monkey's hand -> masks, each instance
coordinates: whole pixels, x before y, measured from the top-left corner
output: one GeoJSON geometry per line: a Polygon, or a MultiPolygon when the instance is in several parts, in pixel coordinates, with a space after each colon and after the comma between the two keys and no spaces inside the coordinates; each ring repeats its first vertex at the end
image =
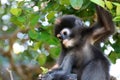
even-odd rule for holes
{"type": "Polygon", "coordinates": [[[38,78],[38,80],[53,80],[53,78],[54,78],[52,74],[46,73],[48,74],[42,75],[40,74],[38,78]]]}
{"type": "Polygon", "coordinates": [[[56,76],[55,76],[57,73],[58,72],[62,69],[60,68],[56,68],[54,69],[53,69],[49,71],[45,74],[43,75],[39,75],[38,80],[51,80],[55,79],[56,76]]]}
{"type": "Polygon", "coordinates": [[[77,80],[77,74],[69,74],[67,75],[65,80],[77,80]]]}
{"type": "Polygon", "coordinates": [[[39,76],[38,80],[60,80],[58,79],[67,80],[77,80],[77,74],[65,74],[59,75],[61,74],[56,74],[50,73],[52,74],[47,73],[47,74],[39,76]],[[55,75],[56,75],[56,76],[55,77],[55,75]],[[58,78],[58,76],[59,76],[59,77],[58,78]]]}

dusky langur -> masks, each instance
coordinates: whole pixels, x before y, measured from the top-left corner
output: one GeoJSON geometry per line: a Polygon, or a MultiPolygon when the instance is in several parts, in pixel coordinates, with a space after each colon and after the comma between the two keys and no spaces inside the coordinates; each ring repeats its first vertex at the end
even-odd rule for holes
{"type": "Polygon", "coordinates": [[[104,55],[101,50],[94,45],[96,43],[100,43],[101,41],[109,36],[114,33],[115,29],[111,14],[106,10],[99,6],[96,6],[96,11],[98,19],[96,23],[93,25],[89,27],[86,27],[82,21],[77,17],[73,15],[66,15],[58,19],[57,20],[55,24],[55,35],[60,41],[62,50],[59,59],[57,63],[57,67],[55,67],[50,71],[46,74],[41,77],[41,80],[110,80],[109,68],[110,66],[109,60],[104,55]]]}

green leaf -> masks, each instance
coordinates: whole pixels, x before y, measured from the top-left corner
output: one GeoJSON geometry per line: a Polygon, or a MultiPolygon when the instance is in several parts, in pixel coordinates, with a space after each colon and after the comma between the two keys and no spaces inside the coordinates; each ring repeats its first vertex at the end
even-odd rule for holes
{"type": "Polygon", "coordinates": [[[115,63],[117,58],[117,54],[112,52],[113,53],[110,53],[109,57],[113,63],[115,63]]]}
{"type": "Polygon", "coordinates": [[[32,14],[30,18],[30,24],[31,26],[35,26],[37,23],[40,17],[38,14],[32,14]]]}
{"type": "Polygon", "coordinates": [[[120,5],[118,5],[116,9],[116,15],[119,15],[120,17],[120,5]]]}
{"type": "Polygon", "coordinates": [[[48,41],[49,44],[58,45],[59,44],[59,40],[52,36],[51,36],[49,40],[48,41]]]}
{"type": "Polygon", "coordinates": [[[106,3],[107,8],[111,10],[113,7],[112,2],[108,1],[105,0],[105,5],[106,3]]]}
{"type": "Polygon", "coordinates": [[[57,59],[59,54],[60,54],[60,47],[52,47],[54,48],[50,48],[50,56],[55,59],[57,59]]]}
{"type": "Polygon", "coordinates": [[[46,61],[47,58],[45,54],[42,53],[38,56],[37,61],[41,64],[39,65],[44,65],[46,61]]]}
{"type": "Polygon", "coordinates": [[[11,8],[10,11],[13,15],[17,17],[21,15],[22,11],[22,9],[18,8],[11,8]]]}
{"type": "Polygon", "coordinates": [[[62,5],[69,5],[70,4],[69,0],[59,0],[59,3],[62,5]]]}
{"type": "Polygon", "coordinates": [[[120,3],[115,2],[111,2],[116,6],[119,6],[120,4],[120,3]]]}
{"type": "Polygon", "coordinates": [[[115,51],[114,52],[116,53],[120,53],[120,39],[119,35],[116,36],[115,34],[116,37],[113,38],[117,38],[116,42],[110,46],[112,46],[112,49],[113,47],[115,51]]]}
{"type": "Polygon", "coordinates": [[[116,16],[113,20],[114,21],[120,21],[120,16],[116,16]]]}
{"type": "Polygon", "coordinates": [[[49,12],[49,14],[47,16],[47,17],[49,21],[53,19],[55,17],[55,13],[57,12],[54,11],[53,11],[49,12]]]}
{"type": "Polygon", "coordinates": [[[37,39],[38,40],[45,42],[48,42],[50,38],[50,34],[49,34],[45,31],[46,32],[41,32],[41,35],[40,33],[37,39]]]}
{"type": "Polygon", "coordinates": [[[18,21],[22,23],[24,23],[26,20],[27,19],[23,16],[21,16],[17,18],[18,21]]]}
{"type": "Polygon", "coordinates": [[[17,3],[18,7],[24,6],[25,1],[24,0],[19,2],[18,1],[18,5],[17,3]]]}
{"type": "Polygon", "coordinates": [[[105,4],[103,0],[89,0],[92,2],[104,8],[105,6],[105,4]]]}
{"type": "Polygon", "coordinates": [[[115,2],[111,2],[116,6],[116,15],[120,15],[120,3],[115,2]]]}
{"type": "Polygon", "coordinates": [[[29,30],[28,34],[31,39],[37,39],[39,34],[35,31],[33,30],[29,30]]]}
{"type": "Polygon", "coordinates": [[[25,24],[26,19],[23,17],[19,16],[19,17],[14,16],[12,17],[11,17],[10,21],[19,27],[19,28],[24,29],[25,27],[24,22],[25,24]]]}
{"type": "MultiPolygon", "coordinates": [[[[81,10],[86,10],[91,3],[92,2],[88,0],[84,0],[84,2],[81,8],[81,10]]],[[[90,8],[90,7],[89,6],[89,8],[90,8]]]]}
{"type": "Polygon", "coordinates": [[[41,46],[42,42],[40,40],[39,42],[35,42],[33,48],[33,50],[37,51],[42,45],[41,46]]]}
{"type": "Polygon", "coordinates": [[[83,0],[70,0],[70,3],[73,8],[77,10],[78,10],[82,7],[83,3],[83,0]]]}
{"type": "Polygon", "coordinates": [[[12,18],[11,16],[11,20],[10,18],[11,22],[12,22],[16,25],[18,26],[22,26],[23,25],[19,20],[18,22],[18,17],[13,16],[12,18]]]}

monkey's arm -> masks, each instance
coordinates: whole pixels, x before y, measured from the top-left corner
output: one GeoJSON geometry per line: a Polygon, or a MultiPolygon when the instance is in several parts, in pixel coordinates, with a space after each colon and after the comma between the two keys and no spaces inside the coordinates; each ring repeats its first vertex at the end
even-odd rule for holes
{"type": "Polygon", "coordinates": [[[92,34],[93,38],[93,43],[97,42],[98,41],[104,40],[106,38],[110,35],[114,33],[115,29],[114,24],[112,20],[112,16],[111,15],[108,11],[103,8],[99,6],[96,6],[97,13],[98,19],[97,23],[94,25],[93,26],[93,36],[92,34]]]}
{"type": "Polygon", "coordinates": [[[63,74],[70,73],[72,68],[73,63],[74,59],[73,61],[73,56],[71,54],[67,54],[63,59],[61,64],[60,64],[58,68],[54,69],[53,68],[53,72],[55,72],[55,74],[61,74],[62,73],[63,74]]]}
{"type": "Polygon", "coordinates": [[[57,68],[59,68],[59,67],[63,61],[64,57],[66,54],[62,51],[60,54],[58,61],[56,63],[49,71],[53,70],[57,68]]]}
{"type": "Polygon", "coordinates": [[[66,55],[59,67],[52,70],[47,73],[47,74],[42,76],[41,80],[50,80],[55,79],[56,80],[60,79],[65,80],[73,80],[77,79],[77,75],[75,74],[71,74],[71,71],[73,63],[74,59],[73,61],[73,56],[69,54],[67,55],[66,55]]]}

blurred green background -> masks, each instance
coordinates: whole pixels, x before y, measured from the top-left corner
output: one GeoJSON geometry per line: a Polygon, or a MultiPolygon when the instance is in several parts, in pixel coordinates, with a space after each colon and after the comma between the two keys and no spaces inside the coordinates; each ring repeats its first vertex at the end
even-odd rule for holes
{"type": "Polygon", "coordinates": [[[107,39],[105,43],[101,43],[101,46],[104,53],[109,57],[112,62],[113,63],[117,63],[116,62],[120,57],[120,1],[118,0],[109,0],[111,1],[104,0],[106,1],[98,0],[48,0],[0,0],[0,80],[36,80],[38,75],[42,72],[40,67],[43,66],[49,68],[54,64],[58,57],[60,52],[60,45],[58,40],[54,36],[54,29],[53,31],[54,26],[54,22],[56,18],[61,16],[65,14],[73,14],[79,17],[84,21],[87,26],[92,25],[96,20],[95,7],[94,3],[95,3],[105,8],[112,14],[114,23],[116,27],[116,31],[113,36],[110,36],[108,40],[107,39]]]}

